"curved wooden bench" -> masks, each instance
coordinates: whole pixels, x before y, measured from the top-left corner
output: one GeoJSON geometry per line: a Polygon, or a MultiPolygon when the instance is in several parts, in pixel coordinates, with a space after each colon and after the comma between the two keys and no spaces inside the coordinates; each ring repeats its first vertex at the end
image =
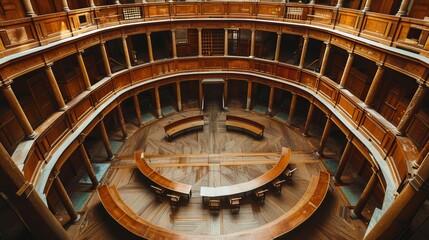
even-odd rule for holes
{"type": "Polygon", "coordinates": [[[255,138],[260,139],[263,137],[264,130],[264,126],[263,125],[249,119],[231,115],[227,115],[226,118],[226,128],[227,130],[232,129],[239,129],[239,130],[248,132],[255,136],[255,138]]]}
{"type": "Polygon", "coordinates": [[[157,226],[141,218],[131,209],[125,204],[117,191],[116,187],[103,185],[98,188],[97,191],[102,204],[112,218],[126,229],[132,233],[143,238],[150,239],[229,239],[234,240],[243,238],[252,239],[270,239],[279,237],[291,231],[308,219],[317,209],[321,204],[329,188],[330,175],[326,172],[320,172],[320,176],[312,176],[308,188],[297,204],[291,209],[278,218],[260,227],[230,234],[222,235],[196,235],[185,233],[179,233],[163,228],[157,226]]]}
{"type": "Polygon", "coordinates": [[[164,129],[168,140],[171,140],[173,136],[192,130],[201,129],[203,129],[204,123],[204,115],[196,115],[198,116],[194,116],[182,119],[171,123],[165,126],[164,129]]]}
{"type": "Polygon", "coordinates": [[[147,163],[144,157],[143,151],[140,150],[135,152],[135,158],[137,166],[141,173],[152,182],[157,185],[174,193],[178,193],[178,194],[186,196],[188,201],[189,201],[191,194],[192,196],[191,188],[192,190],[192,185],[190,185],[178,182],[173,181],[161,175],[157,172],[152,169],[147,163]]]}
{"type": "Polygon", "coordinates": [[[258,177],[247,182],[237,184],[228,186],[214,187],[206,187],[202,186],[200,192],[204,202],[204,197],[215,198],[220,198],[242,194],[244,194],[248,192],[252,192],[257,189],[271,182],[280,176],[286,169],[290,161],[291,152],[289,148],[282,148],[282,154],[279,160],[274,167],[262,175],[258,177]]]}

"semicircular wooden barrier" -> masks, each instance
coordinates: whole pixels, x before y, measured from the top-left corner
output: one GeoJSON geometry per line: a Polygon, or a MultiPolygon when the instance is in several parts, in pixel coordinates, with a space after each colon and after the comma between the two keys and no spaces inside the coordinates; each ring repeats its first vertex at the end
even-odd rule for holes
{"type": "Polygon", "coordinates": [[[161,239],[227,239],[248,238],[252,239],[259,238],[275,238],[283,235],[293,230],[305,221],[318,209],[326,195],[329,187],[330,176],[328,172],[321,171],[319,176],[312,176],[307,190],[295,206],[278,218],[260,227],[230,234],[222,235],[195,235],[187,233],[178,233],[155,225],[143,219],[130,209],[122,199],[115,186],[111,186],[103,185],[97,189],[98,194],[103,206],[112,218],[130,232],[140,237],[148,239],[156,238],[161,239]]]}

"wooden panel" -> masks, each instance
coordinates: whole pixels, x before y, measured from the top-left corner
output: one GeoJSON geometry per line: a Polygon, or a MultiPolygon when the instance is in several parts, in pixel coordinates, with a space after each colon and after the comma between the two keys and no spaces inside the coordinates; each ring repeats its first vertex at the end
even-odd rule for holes
{"type": "Polygon", "coordinates": [[[329,33],[319,32],[321,31],[310,30],[309,33],[309,37],[315,39],[317,39],[323,41],[328,41],[330,39],[330,35],[329,33]]]}
{"type": "Polygon", "coordinates": [[[298,81],[298,70],[285,66],[280,65],[282,64],[278,64],[277,69],[277,76],[281,77],[285,79],[287,79],[291,81],[298,81]]]}
{"type": "Polygon", "coordinates": [[[370,47],[365,46],[360,44],[356,44],[354,52],[359,54],[369,59],[373,60],[377,62],[381,62],[383,59],[385,54],[377,50],[370,47]]]}
{"type": "Polygon", "coordinates": [[[229,69],[237,69],[246,70],[250,70],[251,66],[251,62],[247,60],[228,60],[227,64],[229,69]]]}
{"type": "Polygon", "coordinates": [[[19,76],[32,71],[43,66],[44,66],[44,61],[42,56],[41,55],[38,55],[30,57],[24,59],[20,59],[19,62],[16,62],[12,64],[0,68],[0,72],[1,76],[4,80],[7,79],[13,79],[19,76]]]}
{"type": "Polygon", "coordinates": [[[115,89],[117,90],[123,88],[123,87],[131,85],[131,78],[129,73],[128,72],[120,75],[118,75],[112,78],[112,81],[115,89]]]}
{"type": "Polygon", "coordinates": [[[419,149],[422,149],[429,139],[429,129],[428,116],[422,111],[420,111],[412,120],[407,130],[407,134],[413,141],[419,149]]]}
{"type": "Polygon", "coordinates": [[[304,85],[305,85],[310,88],[315,89],[316,87],[317,81],[317,77],[308,73],[304,72],[302,72],[300,82],[304,85]]]}
{"type": "Polygon", "coordinates": [[[92,46],[96,45],[100,43],[100,37],[97,35],[89,37],[88,37],[81,40],[76,43],[78,49],[83,50],[92,46]]]}
{"type": "Polygon", "coordinates": [[[64,38],[71,36],[71,29],[69,29],[68,19],[66,15],[62,16],[58,16],[58,14],[54,15],[51,15],[45,19],[41,17],[36,17],[39,19],[35,20],[36,30],[39,36],[41,44],[45,44],[64,38]]]}
{"type": "Polygon", "coordinates": [[[165,62],[157,64],[152,64],[152,72],[153,76],[162,75],[172,73],[175,71],[175,66],[174,62],[165,62]]]}
{"type": "Polygon", "coordinates": [[[37,144],[41,152],[46,159],[49,156],[50,152],[69,131],[66,118],[63,116],[58,119],[55,123],[46,130],[43,132],[43,136],[40,136],[37,140],[37,144]]]}
{"type": "Polygon", "coordinates": [[[357,14],[355,13],[351,13],[339,11],[337,17],[338,18],[337,22],[338,26],[344,27],[347,28],[352,29],[356,28],[357,23],[359,19],[357,14]]]}
{"type": "Polygon", "coordinates": [[[390,149],[391,146],[393,142],[394,136],[389,133],[387,129],[384,128],[382,124],[381,124],[375,120],[370,115],[366,114],[364,114],[362,122],[361,127],[364,131],[370,138],[368,139],[374,140],[377,142],[376,146],[379,146],[383,152],[387,153],[390,149]]]}
{"type": "Polygon", "coordinates": [[[422,81],[427,77],[426,67],[420,64],[400,57],[393,55],[387,55],[385,63],[386,65],[387,66],[405,74],[411,76],[415,78],[419,78],[421,82],[422,81]]]}
{"type": "Polygon", "coordinates": [[[116,30],[118,31],[109,31],[104,33],[100,35],[100,40],[102,41],[106,41],[114,39],[118,39],[122,37],[122,31],[120,30],[116,30]]]}
{"type": "Polygon", "coordinates": [[[343,95],[345,93],[341,93],[339,97],[337,105],[340,110],[344,113],[351,119],[352,119],[354,124],[357,125],[358,125],[362,116],[362,110],[356,106],[354,102],[343,95]]]}
{"type": "Polygon", "coordinates": [[[74,44],[69,44],[56,48],[50,48],[50,50],[45,52],[43,55],[45,59],[46,62],[54,62],[65,57],[73,54],[77,52],[76,47],[74,44]]]}
{"type": "Polygon", "coordinates": [[[149,5],[148,5],[144,8],[145,10],[145,16],[150,17],[168,17],[169,15],[169,5],[153,4],[149,5]]]}
{"type": "Polygon", "coordinates": [[[228,6],[228,14],[229,16],[234,15],[241,15],[248,16],[253,15],[254,11],[254,10],[256,7],[254,4],[250,3],[244,3],[234,2],[230,2],[228,6]]]}
{"type": "Polygon", "coordinates": [[[208,59],[207,58],[200,61],[201,67],[203,69],[209,69],[213,68],[218,69],[223,69],[224,67],[224,62],[222,58],[218,58],[208,59]]]}
{"type": "Polygon", "coordinates": [[[152,73],[151,66],[145,66],[145,67],[134,69],[131,72],[131,79],[133,83],[142,81],[143,80],[152,77],[152,73]]]}
{"type": "Polygon", "coordinates": [[[190,16],[199,14],[198,13],[198,9],[199,5],[194,3],[179,3],[181,4],[176,4],[172,5],[171,9],[172,9],[171,14],[175,16],[186,16],[190,15],[190,16]]]}
{"type": "Polygon", "coordinates": [[[69,115],[69,119],[72,126],[76,126],[74,125],[81,120],[82,120],[83,117],[93,109],[92,106],[91,101],[89,97],[87,97],[83,99],[71,109],[70,108],[69,115]]]}
{"type": "Polygon", "coordinates": [[[271,17],[282,17],[282,16],[284,12],[284,6],[282,3],[281,5],[277,4],[263,3],[259,3],[257,9],[257,14],[258,16],[271,17]]]}
{"type": "Polygon", "coordinates": [[[355,44],[351,41],[350,41],[338,36],[332,36],[331,41],[332,44],[336,46],[340,47],[347,50],[352,50],[352,48],[354,45],[355,44]]]}
{"type": "Polygon", "coordinates": [[[201,3],[200,10],[201,8],[201,14],[204,15],[223,15],[225,11],[225,4],[221,2],[212,2],[208,3],[201,3]]]}
{"type": "Polygon", "coordinates": [[[43,158],[36,147],[34,147],[29,154],[27,160],[26,158],[25,164],[23,170],[24,176],[27,181],[30,181],[35,172],[36,169],[39,162],[39,161],[43,161],[43,158]]]}
{"type": "Polygon", "coordinates": [[[113,93],[114,89],[112,82],[107,82],[107,83],[95,90],[93,96],[95,96],[95,102],[98,104],[100,102],[110,94],[113,93]]]}
{"type": "Polygon", "coordinates": [[[330,99],[332,103],[335,103],[336,95],[337,97],[337,92],[336,88],[328,84],[325,80],[321,79],[319,82],[318,88],[319,92],[320,92],[329,99],[330,99]]]}
{"type": "Polygon", "coordinates": [[[253,70],[257,72],[269,74],[273,74],[272,73],[276,71],[274,71],[275,67],[276,66],[271,63],[262,61],[255,60],[253,70]]]}
{"type": "Polygon", "coordinates": [[[12,152],[16,147],[21,140],[25,137],[24,133],[18,121],[13,113],[10,108],[5,106],[1,106],[0,109],[0,143],[6,148],[8,152],[12,152]]]}

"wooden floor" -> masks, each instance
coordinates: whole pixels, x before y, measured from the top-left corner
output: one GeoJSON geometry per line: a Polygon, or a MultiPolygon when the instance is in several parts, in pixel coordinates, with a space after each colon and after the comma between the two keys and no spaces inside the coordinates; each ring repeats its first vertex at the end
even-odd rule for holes
{"type": "MultiPolygon", "coordinates": [[[[204,113],[195,109],[173,114],[158,120],[140,129],[131,127],[135,133],[123,144],[102,183],[110,185],[116,185],[121,196],[128,205],[141,217],[159,226],[181,232],[216,235],[230,233],[258,227],[275,219],[293,207],[304,193],[312,175],[317,175],[324,167],[320,160],[313,154],[314,150],[310,139],[302,137],[299,129],[291,128],[266,116],[233,108],[227,113],[249,118],[265,126],[264,138],[258,141],[251,136],[242,133],[226,131],[224,123],[226,112],[209,105],[204,113]],[[288,147],[292,149],[291,166],[299,168],[293,177],[293,182],[284,185],[280,196],[268,194],[264,205],[260,206],[249,199],[244,199],[239,214],[232,215],[229,209],[223,209],[218,217],[210,215],[208,209],[203,206],[199,192],[200,186],[220,186],[245,182],[261,175],[273,166],[280,155],[281,147],[288,147]],[[145,158],[149,160],[149,164],[167,178],[184,183],[193,185],[190,202],[181,206],[175,214],[171,213],[168,202],[158,203],[153,194],[144,182],[142,175],[136,167],[133,157],[134,150],[145,150],[145,158]],[[201,113],[206,114],[204,130],[187,133],[177,137],[171,142],[166,140],[163,126],[176,120],[201,113]]],[[[301,226],[286,236],[289,239],[361,239],[366,229],[365,221],[351,219],[345,202],[332,183],[325,200],[313,216],[301,226]]],[[[133,239],[134,237],[111,219],[102,206],[95,193],[89,202],[82,219],[76,224],[68,225],[68,232],[76,239],[133,239]]]]}

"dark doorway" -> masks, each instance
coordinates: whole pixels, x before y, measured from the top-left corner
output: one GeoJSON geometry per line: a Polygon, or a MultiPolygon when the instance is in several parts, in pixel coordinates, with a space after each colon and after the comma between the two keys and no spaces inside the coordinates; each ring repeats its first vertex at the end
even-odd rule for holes
{"type": "Polygon", "coordinates": [[[203,81],[203,85],[204,105],[205,105],[204,109],[213,108],[223,109],[223,95],[224,87],[223,82],[209,83],[204,83],[203,81]]]}

